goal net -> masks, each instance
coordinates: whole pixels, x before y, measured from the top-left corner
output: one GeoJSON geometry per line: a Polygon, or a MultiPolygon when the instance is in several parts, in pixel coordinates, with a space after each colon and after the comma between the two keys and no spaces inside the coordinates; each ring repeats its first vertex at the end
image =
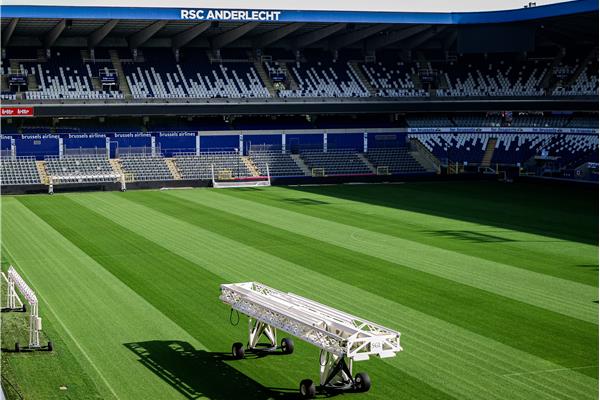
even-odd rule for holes
{"type": "Polygon", "coordinates": [[[325,176],[325,172],[324,168],[312,168],[312,176],[315,177],[323,177],[325,176]]]}
{"type": "Polygon", "coordinates": [[[388,166],[378,166],[377,169],[377,175],[390,175],[389,168],[388,166]]]}
{"type": "Polygon", "coordinates": [[[233,188],[256,187],[260,187],[271,186],[271,181],[268,164],[265,165],[266,169],[266,176],[235,176],[231,169],[217,167],[211,164],[212,182],[214,188],[233,188]]]}

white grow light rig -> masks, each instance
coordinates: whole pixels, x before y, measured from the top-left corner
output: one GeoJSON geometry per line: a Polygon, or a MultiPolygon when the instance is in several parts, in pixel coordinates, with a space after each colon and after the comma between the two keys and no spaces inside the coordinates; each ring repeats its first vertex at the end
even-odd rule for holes
{"type": "MultiPolygon", "coordinates": [[[[34,350],[41,349],[39,334],[42,329],[42,320],[38,314],[38,301],[35,293],[24,280],[11,264],[6,275],[4,272],[0,272],[1,279],[5,281],[7,286],[6,295],[6,303],[3,307],[3,311],[26,311],[26,307],[18,296],[17,288],[29,305],[30,314],[29,317],[29,339],[28,350],[34,350]]],[[[53,344],[49,341],[46,350],[53,351],[53,344]]],[[[15,345],[15,352],[22,350],[18,341],[15,345]]]]}
{"type": "Polygon", "coordinates": [[[278,347],[276,335],[277,328],[320,348],[320,383],[317,387],[310,378],[302,380],[300,384],[300,393],[303,398],[312,398],[318,392],[354,391],[367,392],[372,384],[367,373],[361,371],[352,377],[353,361],[367,360],[372,355],[377,355],[382,358],[394,357],[396,353],[403,350],[400,344],[400,333],[368,321],[291,293],[285,293],[256,282],[222,284],[220,300],[229,305],[235,310],[249,317],[249,332],[247,349],[240,343],[234,343],[232,347],[232,357],[239,359],[244,357],[246,351],[256,352],[281,350],[284,354],[292,354],[294,347],[293,340],[284,337],[278,347]],[[268,341],[267,345],[259,344],[258,339],[264,335],[268,341]]]}

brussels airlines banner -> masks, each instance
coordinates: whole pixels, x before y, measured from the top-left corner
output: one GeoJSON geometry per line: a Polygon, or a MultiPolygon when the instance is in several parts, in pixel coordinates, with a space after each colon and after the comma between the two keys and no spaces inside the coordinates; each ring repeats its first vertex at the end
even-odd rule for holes
{"type": "Polygon", "coordinates": [[[433,24],[472,24],[512,22],[598,11],[598,0],[557,1],[549,0],[537,2],[538,6],[522,8],[522,0],[485,1],[465,0],[458,2],[451,2],[439,0],[421,0],[417,2],[380,0],[374,0],[366,4],[353,0],[342,2],[325,2],[314,0],[306,0],[301,3],[303,9],[299,10],[297,1],[286,0],[274,1],[260,0],[252,1],[252,7],[248,7],[248,2],[237,0],[220,1],[212,0],[199,1],[183,0],[165,6],[165,2],[155,0],[137,1],[127,1],[107,0],[101,3],[87,0],[3,0],[1,7],[2,18],[55,18],[86,19],[123,19],[214,21],[269,22],[318,22],[341,23],[410,23],[433,24]]]}

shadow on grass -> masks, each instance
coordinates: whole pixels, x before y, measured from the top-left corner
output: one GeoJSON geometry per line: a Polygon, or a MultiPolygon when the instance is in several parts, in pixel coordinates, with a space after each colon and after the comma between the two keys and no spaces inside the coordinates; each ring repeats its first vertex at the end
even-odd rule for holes
{"type": "Polygon", "coordinates": [[[435,231],[427,231],[426,233],[436,236],[451,238],[467,241],[474,243],[492,243],[511,242],[515,242],[515,240],[495,235],[488,234],[486,233],[468,230],[437,230],[435,231]]]}
{"type": "Polygon", "coordinates": [[[577,267],[586,269],[590,271],[593,271],[598,272],[599,270],[599,265],[595,264],[580,264],[582,265],[577,265],[577,267]]]}
{"type": "Polygon", "coordinates": [[[308,198],[283,198],[282,201],[293,204],[302,205],[322,205],[331,204],[331,203],[319,200],[308,198]]]}
{"type": "Polygon", "coordinates": [[[597,188],[581,187],[570,187],[568,191],[549,184],[531,184],[521,183],[512,185],[498,184],[494,182],[437,182],[435,183],[416,183],[408,185],[371,185],[351,186],[345,185],[289,187],[287,188],[308,195],[314,194],[327,196],[374,205],[409,211],[525,232],[566,240],[598,245],[598,225],[597,188]]]}
{"type": "Polygon", "coordinates": [[[228,364],[234,358],[228,353],[209,352],[202,350],[197,350],[187,342],[179,341],[145,341],[147,342],[127,343],[123,345],[138,356],[141,363],[188,399],[195,399],[201,397],[207,397],[214,400],[244,399],[255,400],[278,399],[297,399],[297,389],[275,388],[266,387],[253,380],[228,364]]]}

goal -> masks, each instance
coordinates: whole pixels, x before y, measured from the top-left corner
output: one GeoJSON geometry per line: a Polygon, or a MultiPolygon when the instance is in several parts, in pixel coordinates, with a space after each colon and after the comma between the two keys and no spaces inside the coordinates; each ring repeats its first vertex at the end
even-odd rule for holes
{"type": "Polygon", "coordinates": [[[212,183],[214,188],[233,188],[256,187],[262,187],[271,186],[271,180],[268,163],[266,165],[266,176],[235,177],[230,169],[215,170],[215,164],[211,165],[212,183]]]}
{"type": "Polygon", "coordinates": [[[390,175],[389,168],[388,166],[378,166],[377,169],[377,175],[390,175]]]}
{"type": "Polygon", "coordinates": [[[324,168],[312,168],[312,176],[315,177],[323,177],[325,176],[325,172],[324,168]]]}

